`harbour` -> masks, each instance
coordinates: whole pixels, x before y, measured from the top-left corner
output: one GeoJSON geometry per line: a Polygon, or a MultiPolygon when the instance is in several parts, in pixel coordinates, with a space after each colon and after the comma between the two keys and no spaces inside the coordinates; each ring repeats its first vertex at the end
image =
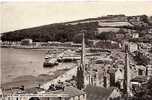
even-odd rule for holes
{"type": "MultiPolygon", "coordinates": [[[[1,60],[2,66],[1,65],[2,77],[2,84],[13,81],[13,79],[16,79],[17,77],[26,76],[35,76],[35,77],[41,74],[46,74],[50,75],[58,69],[62,69],[61,65],[51,68],[45,68],[43,67],[44,57],[45,57],[48,50],[39,50],[33,49],[35,50],[29,49],[21,49],[5,48],[1,48],[1,56],[3,59],[1,60]]],[[[67,68],[69,68],[69,65],[68,66],[67,64],[67,68]]],[[[64,64],[65,68],[66,68],[66,67],[64,64]]]]}

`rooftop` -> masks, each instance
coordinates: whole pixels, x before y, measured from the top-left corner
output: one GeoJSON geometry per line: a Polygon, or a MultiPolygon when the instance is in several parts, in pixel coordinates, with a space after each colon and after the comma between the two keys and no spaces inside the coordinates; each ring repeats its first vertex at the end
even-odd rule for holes
{"type": "Polygon", "coordinates": [[[88,85],[85,90],[85,91],[87,94],[87,100],[107,100],[107,99],[113,91],[115,88],[113,87],[107,88],[92,86],[88,85]]]}
{"type": "Polygon", "coordinates": [[[137,76],[130,81],[132,82],[140,82],[138,83],[146,82],[147,81],[147,77],[145,76],[137,76]]]}
{"type": "Polygon", "coordinates": [[[66,94],[70,97],[81,95],[85,94],[85,92],[83,92],[83,91],[71,86],[66,86],[66,88],[65,86],[63,90],[51,91],[50,92],[50,93],[59,94],[66,94]]]}

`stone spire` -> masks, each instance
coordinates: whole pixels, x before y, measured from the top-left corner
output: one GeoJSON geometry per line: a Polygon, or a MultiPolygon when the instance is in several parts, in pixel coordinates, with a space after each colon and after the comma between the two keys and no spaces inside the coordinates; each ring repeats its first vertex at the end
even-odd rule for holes
{"type": "Polygon", "coordinates": [[[81,65],[83,68],[84,71],[85,69],[85,43],[84,32],[81,34],[83,35],[82,38],[82,42],[81,55],[81,65]]]}
{"type": "Polygon", "coordinates": [[[129,53],[128,55],[129,51],[128,43],[125,43],[125,60],[124,73],[124,88],[125,92],[124,90],[125,94],[129,95],[130,93],[130,72],[129,59],[129,53]]]}
{"type": "Polygon", "coordinates": [[[77,71],[77,78],[76,85],[77,83],[77,88],[81,90],[82,89],[85,87],[85,46],[84,33],[82,33],[83,37],[82,38],[82,42],[81,55],[81,59],[80,66],[78,66],[77,71]]]}

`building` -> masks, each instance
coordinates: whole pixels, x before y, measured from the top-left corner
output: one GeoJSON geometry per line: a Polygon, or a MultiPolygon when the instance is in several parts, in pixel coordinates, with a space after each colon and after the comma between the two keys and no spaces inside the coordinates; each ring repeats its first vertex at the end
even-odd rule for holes
{"type": "MultiPolygon", "coordinates": [[[[111,55],[112,57],[111,53],[107,55],[105,51],[103,55],[95,56],[92,60],[91,58],[88,64],[87,62],[87,64],[82,61],[84,58],[85,57],[86,59],[84,52],[84,48],[85,50],[84,46],[82,49],[83,53],[81,57],[82,60],[81,59],[81,64],[88,65],[83,69],[85,69],[84,74],[84,85],[87,86],[87,85],[103,87],[108,88],[114,86],[116,86],[117,83],[117,87],[122,88],[124,88],[123,83],[125,79],[124,74],[124,66],[123,64],[123,68],[114,68],[113,58],[112,60],[111,55]]],[[[101,45],[106,45],[103,43],[101,43],[101,45]]],[[[84,45],[84,41],[83,44],[81,45],[84,45]]],[[[129,59],[127,58],[126,58],[127,60],[129,59]]],[[[128,61],[127,64],[128,66],[128,61]]]]}
{"type": "Polygon", "coordinates": [[[132,38],[139,38],[139,33],[132,33],[132,38]]]}
{"type": "Polygon", "coordinates": [[[147,68],[147,74],[148,76],[152,76],[152,65],[148,65],[146,66],[147,68]]]}
{"type": "Polygon", "coordinates": [[[129,52],[133,52],[138,50],[138,44],[133,42],[130,42],[129,45],[129,52]]]}
{"type": "Polygon", "coordinates": [[[125,88],[123,87],[124,77],[124,72],[123,68],[120,68],[120,67],[116,70],[115,75],[115,81],[114,79],[115,83],[115,86],[120,89],[121,89],[125,88]]]}
{"type": "Polygon", "coordinates": [[[74,87],[70,86],[66,87],[68,86],[65,87],[61,89],[59,89],[55,88],[58,90],[52,89],[54,88],[49,88],[49,90],[45,90],[44,92],[44,89],[36,88],[27,89],[18,93],[5,97],[5,100],[86,100],[86,93],[74,87]]]}
{"type": "Polygon", "coordinates": [[[2,89],[0,87],[0,99],[2,100],[3,96],[2,89]]]}
{"type": "Polygon", "coordinates": [[[117,33],[116,32],[115,37],[117,40],[121,40],[125,38],[125,34],[123,33],[117,33]]]}
{"type": "Polygon", "coordinates": [[[107,88],[100,87],[88,85],[85,89],[85,91],[87,94],[87,100],[120,100],[118,99],[122,96],[121,95],[120,91],[116,88],[113,87],[107,88]]]}
{"type": "Polygon", "coordinates": [[[146,76],[136,76],[135,78],[131,79],[131,83],[130,86],[131,84],[131,89],[133,94],[137,92],[139,91],[137,90],[144,86],[147,82],[148,81],[148,77],[146,76]]]}
{"type": "Polygon", "coordinates": [[[114,41],[109,41],[111,40],[107,41],[101,40],[97,42],[94,44],[94,47],[98,48],[109,49],[116,49],[120,48],[120,46],[118,42],[114,41]]]}
{"type": "Polygon", "coordinates": [[[148,31],[148,33],[151,33],[152,35],[152,29],[151,27],[148,31]]]}
{"type": "Polygon", "coordinates": [[[136,65],[137,75],[138,76],[146,76],[146,67],[141,65],[136,65]]]}
{"type": "Polygon", "coordinates": [[[21,40],[21,45],[31,45],[33,41],[32,39],[25,39],[21,40]]]}
{"type": "Polygon", "coordinates": [[[133,22],[140,22],[141,20],[141,16],[130,16],[126,19],[128,19],[128,21],[133,22]]]}
{"type": "Polygon", "coordinates": [[[140,85],[148,80],[146,76],[137,76],[131,80],[131,84],[133,88],[133,84],[134,86],[135,84],[139,86],[142,86],[140,85]]]}

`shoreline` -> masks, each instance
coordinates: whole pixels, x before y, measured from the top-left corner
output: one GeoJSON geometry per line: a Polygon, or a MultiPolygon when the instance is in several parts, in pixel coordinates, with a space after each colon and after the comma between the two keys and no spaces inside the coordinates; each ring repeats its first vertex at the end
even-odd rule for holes
{"type": "Polygon", "coordinates": [[[32,85],[36,86],[34,85],[38,86],[39,84],[42,85],[47,84],[45,83],[51,82],[61,76],[64,75],[64,74],[72,69],[73,69],[73,67],[68,69],[65,68],[56,70],[57,71],[54,71],[52,75],[48,73],[46,74],[40,74],[36,76],[30,75],[19,76],[17,77],[12,81],[0,84],[1,85],[0,87],[2,88],[9,89],[15,87],[13,88],[18,87],[19,87],[23,85],[27,88],[30,87],[34,86],[32,85]]]}

